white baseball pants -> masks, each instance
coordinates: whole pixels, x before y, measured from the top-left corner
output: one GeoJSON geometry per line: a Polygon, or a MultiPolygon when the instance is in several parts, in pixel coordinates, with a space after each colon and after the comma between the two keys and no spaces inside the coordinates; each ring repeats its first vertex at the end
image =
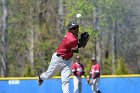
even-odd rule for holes
{"type": "Polygon", "coordinates": [[[52,56],[52,58],[49,66],[46,72],[42,73],[40,76],[40,78],[44,80],[47,79],[52,78],[56,73],[61,71],[61,73],[62,87],[63,93],[70,93],[69,88],[69,82],[71,71],[71,66],[72,60],[71,59],[67,60],[64,59],[60,56],[58,57],[55,52],[52,56]]]}
{"type": "Polygon", "coordinates": [[[98,93],[98,87],[100,80],[100,78],[94,78],[96,79],[91,79],[89,83],[91,86],[93,93],[98,93]]]}
{"type": "Polygon", "coordinates": [[[77,76],[74,76],[73,78],[74,88],[73,93],[81,93],[82,91],[82,78],[77,76]]]}

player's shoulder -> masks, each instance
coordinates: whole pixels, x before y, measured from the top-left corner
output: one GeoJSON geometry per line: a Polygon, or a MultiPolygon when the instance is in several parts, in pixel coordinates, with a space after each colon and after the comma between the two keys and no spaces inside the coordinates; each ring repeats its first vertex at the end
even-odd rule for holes
{"type": "Polygon", "coordinates": [[[100,66],[100,64],[98,63],[96,63],[95,66],[100,66]]]}
{"type": "Polygon", "coordinates": [[[70,39],[72,41],[77,41],[77,37],[70,32],[69,31],[66,35],[66,38],[70,39]]]}
{"type": "Polygon", "coordinates": [[[76,66],[76,62],[75,62],[71,65],[76,66]]]}
{"type": "Polygon", "coordinates": [[[96,68],[100,68],[100,64],[97,63],[95,66],[96,68]]]}
{"type": "Polygon", "coordinates": [[[101,66],[99,65],[101,64],[97,63],[98,66],[101,66]]]}

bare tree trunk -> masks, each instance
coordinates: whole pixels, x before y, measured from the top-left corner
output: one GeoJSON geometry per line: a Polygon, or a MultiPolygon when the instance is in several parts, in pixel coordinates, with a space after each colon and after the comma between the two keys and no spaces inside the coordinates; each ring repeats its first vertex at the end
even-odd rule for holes
{"type": "Polygon", "coordinates": [[[34,31],[33,20],[33,16],[32,18],[33,14],[34,7],[30,7],[30,20],[29,18],[30,22],[29,23],[30,27],[29,30],[30,28],[29,39],[29,58],[31,70],[33,70],[34,60],[34,31]]]}
{"type": "MultiPolygon", "coordinates": [[[[97,13],[97,1],[94,2],[96,5],[95,9],[93,9],[93,22],[94,30],[97,31],[98,31],[97,26],[98,26],[97,13]]],[[[94,52],[93,57],[97,57],[97,50],[96,52],[97,44],[97,40],[96,33],[95,31],[94,38],[94,52]]]]}
{"type": "Polygon", "coordinates": [[[61,33],[64,33],[64,9],[63,0],[59,0],[59,3],[58,14],[57,27],[58,34],[61,40],[62,37],[60,36],[62,36],[61,33]]]}
{"type": "MultiPolygon", "coordinates": [[[[99,14],[98,15],[99,12],[98,1],[94,0],[96,1],[94,1],[96,5],[95,4],[94,17],[94,28],[96,32],[100,35],[99,28],[99,16],[98,18],[99,14]]],[[[95,57],[97,57],[98,62],[101,63],[101,48],[100,46],[99,35],[97,39],[97,35],[93,36],[95,37],[94,40],[95,40],[94,45],[95,57]]]]}
{"type": "MultiPolygon", "coordinates": [[[[100,66],[101,64],[101,71],[104,71],[103,70],[103,61],[102,63],[103,55],[103,45],[102,34],[102,30],[100,30],[99,35],[98,47],[97,51],[98,51],[100,66]]],[[[103,72],[101,72],[101,73],[102,73],[103,72]]]]}
{"type": "Polygon", "coordinates": [[[7,68],[8,62],[7,56],[8,46],[8,9],[7,0],[2,0],[3,15],[2,20],[2,35],[1,39],[2,47],[1,46],[2,57],[1,58],[2,62],[1,75],[3,76],[7,76],[8,66],[7,68]]]}
{"type": "Polygon", "coordinates": [[[116,53],[115,46],[116,48],[115,41],[116,41],[115,34],[115,29],[116,31],[115,25],[115,21],[113,24],[112,35],[111,37],[112,41],[111,39],[112,43],[112,74],[115,74],[115,70],[116,68],[115,67],[116,57],[116,53]]]}
{"type": "Polygon", "coordinates": [[[33,51],[34,47],[34,28],[35,27],[31,26],[31,31],[30,29],[31,33],[30,31],[29,43],[30,41],[29,50],[29,57],[31,69],[33,69],[34,61],[34,49],[33,51]]]}

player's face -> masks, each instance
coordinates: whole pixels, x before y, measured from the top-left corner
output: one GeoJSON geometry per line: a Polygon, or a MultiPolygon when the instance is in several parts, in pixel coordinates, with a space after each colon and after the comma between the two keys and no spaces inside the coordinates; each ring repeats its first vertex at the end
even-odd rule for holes
{"type": "Polygon", "coordinates": [[[79,58],[75,60],[78,62],[80,62],[80,58],[79,58]]]}
{"type": "Polygon", "coordinates": [[[94,65],[96,62],[96,60],[91,60],[91,61],[94,65]]]}
{"type": "Polygon", "coordinates": [[[76,62],[80,63],[80,58],[76,58],[76,62]]]}
{"type": "Polygon", "coordinates": [[[72,32],[74,35],[78,35],[79,29],[79,27],[74,27],[76,28],[72,28],[72,32]]]}

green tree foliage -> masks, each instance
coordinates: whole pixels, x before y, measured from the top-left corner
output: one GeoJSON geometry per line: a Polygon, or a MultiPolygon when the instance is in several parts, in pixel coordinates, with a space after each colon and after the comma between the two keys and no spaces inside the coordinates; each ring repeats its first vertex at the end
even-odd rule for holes
{"type": "Polygon", "coordinates": [[[32,72],[31,66],[27,64],[25,67],[24,72],[23,70],[23,75],[21,76],[27,77],[31,77],[35,76],[33,70],[32,72]]]}
{"type": "Polygon", "coordinates": [[[116,70],[116,74],[119,75],[124,74],[128,74],[128,69],[126,64],[124,60],[124,59],[121,58],[117,60],[117,64],[116,68],[117,66],[116,70]]]}
{"type": "MultiPolygon", "coordinates": [[[[123,58],[118,58],[120,59],[117,59],[115,66],[116,68],[114,69],[116,69],[114,74],[120,75],[124,74],[128,74],[129,73],[128,70],[127,64],[125,62],[123,58]]],[[[113,69],[112,71],[113,67],[112,66],[112,56],[107,57],[109,58],[104,59],[103,67],[102,74],[107,75],[113,74],[112,73],[113,69]]]]}
{"type": "MultiPolygon", "coordinates": [[[[64,2],[66,3],[65,4],[67,8],[66,9],[68,12],[66,16],[66,20],[65,18],[66,22],[67,25],[69,21],[74,20],[79,20],[76,18],[76,14],[81,14],[82,16],[82,20],[87,19],[91,19],[92,21],[93,17],[92,14],[93,16],[93,10],[94,6],[91,0],[76,0],[78,1],[72,0],[68,0],[64,2]]],[[[90,25],[92,25],[91,23],[90,25]]]]}
{"type": "Polygon", "coordinates": [[[103,60],[103,64],[102,67],[103,65],[102,70],[102,74],[106,75],[110,75],[112,72],[112,68],[113,70],[112,65],[112,56],[110,56],[106,58],[103,60]]]}
{"type": "Polygon", "coordinates": [[[56,20],[57,12],[55,12],[57,7],[56,5],[57,2],[54,3],[55,0],[48,1],[48,2],[43,0],[37,1],[39,0],[19,0],[21,1],[15,0],[8,0],[9,12],[9,21],[8,19],[9,25],[9,29],[8,27],[9,35],[9,39],[8,54],[9,66],[8,64],[9,69],[8,76],[17,76],[28,75],[33,76],[31,72],[34,72],[34,75],[38,75],[41,72],[46,70],[50,61],[52,53],[56,51],[55,50],[59,43],[57,35],[56,20]],[[33,67],[31,66],[30,57],[31,37],[33,40],[33,44],[32,42],[33,48],[33,67]],[[27,71],[31,69],[32,70],[28,73],[27,74],[24,72],[29,72],[27,71]],[[25,65],[29,65],[31,67],[29,67],[25,65]],[[28,70],[25,71],[26,67],[28,70]],[[34,32],[33,33],[33,34],[30,33],[34,32]],[[16,70],[14,69],[15,67],[16,69],[16,70]],[[51,6],[48,5],[50,4],[51,6]]]}
{"type": "MultiPolygon", "coordinates": [[[[131,19],[134,12],[131,11],[133,11],[132,8],[128,7],[130,6],[125,4],[127,3],[120,0],[100,0],[96,3],[98,3],[99,9],[100,10],[99,14],[101,34],[100,40],[104,40],[100,42],[103,42],[102,49],[103,52],[101,53],[107,54],[104,52],[109,51],[109,55],[112,51],[112,59],[115,59],[111,61],[114,66],[114,68],[111,70],[114,70],[115,73],[116,65],[114,64],[118,64],[117,61],[118,58],[119,60],[122,56],[124,60],[125,59],[126,59],[125,62],[127,64],[131,64],[128,62],[133,62],[129,60],[131,60],[133,59],[131,56],[131,59],[126,55],[129,55],[130,57],[130,54],[133,55],[134,59],[136,59],[136,51],[135,53],[133,49],[137,49],[135,48],[131,49],[132,47],[136,47],[137,46],[136,44],[137,38],[135,28],[133,23],[131,19]],[[133,41],[134,44],[132,44],[133,41]],[[113,62],[114,60],[115,62],[115,63],[113,62]],[[129,35],[132,34],[134,35],[129,35]],[[131,54],[130,52],[131,50],[131,54]],[[131,45],[130,43],[131,42],[131,45]]],[[[104,54],[102,59],[104,59],[104,54]]],[[[135,60],[134,61],[135,63],[135,60]]]]}

